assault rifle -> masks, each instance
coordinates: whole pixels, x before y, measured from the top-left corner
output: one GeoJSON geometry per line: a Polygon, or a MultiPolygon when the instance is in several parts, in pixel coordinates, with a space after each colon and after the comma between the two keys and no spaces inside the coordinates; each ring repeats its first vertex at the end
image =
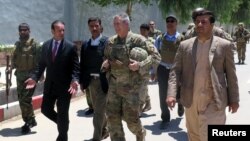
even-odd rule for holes
{"type": "Polygon", "coordinates": [[[6,72],[5,70],[6,78],[6,98],[7,110],[8,108],[8,99],[11,85],[12,85],[11,81],[12,73],[12,69],[10,65],[10,55],[7,55],[6,58],[6,72]]]}

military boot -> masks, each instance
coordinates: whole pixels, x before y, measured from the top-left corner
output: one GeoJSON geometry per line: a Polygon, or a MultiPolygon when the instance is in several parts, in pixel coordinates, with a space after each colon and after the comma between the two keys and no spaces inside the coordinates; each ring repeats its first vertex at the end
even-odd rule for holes
{"type": "Polygon", "coordinates": [[[142,112],[146,112],[150,110],[151,110],[151,105],[150,98],[148,101],[147,99],[144,107],[142,111],[142,112]]]}
{"type": "Polygon", "coordinates": [[[238,64],[241,64],[241,60],[240,61],[239,59],[238,64]]]}
{"type": "Polygon", "coordinates": [[[25,123],[21,128],[21,133],[24,135],[30,133],[31,131],[30,127],[28,123],[25,123]]]}

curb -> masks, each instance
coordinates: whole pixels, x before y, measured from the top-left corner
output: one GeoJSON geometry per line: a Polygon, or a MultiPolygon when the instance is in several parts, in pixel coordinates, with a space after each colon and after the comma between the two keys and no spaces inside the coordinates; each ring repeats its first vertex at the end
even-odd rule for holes
{"type": "MultiPolygon", "coordinates": [[[[17,101],[15,102],[9,103],[8,106],[8,110],[7,108],[7,104],[3,105],[0,106],[0,122],[11,118],[13,117],[21,114],[21,111],[19,106],[19,102],[17,101]]],[[[32,97],[32,102],[34,110],[39,109],[41,106],[43,95],[40,95],[32,97]]]]}
{"type": "MultiPolygon", "coordinates": [[[[3,105],[0,106],[0,122],[4,121],[5,120],[9,119],[15,116],[17,116],[21,114],[21,111],[19,106],[19,102],[17,101],[15,102],[9,103],[8,106],[8,110],[7,108],[7,104],[3,105]]],[[[32,102],[34,111],[35,110],[40,109],[41,107],[43,96],[42,94],[37,96],[32,97],[32,102]]],[[[78,92],[76,95],[72,95],[71,101],[74,98],[78,97],[82,95],[83,94],[78,92]]]]}

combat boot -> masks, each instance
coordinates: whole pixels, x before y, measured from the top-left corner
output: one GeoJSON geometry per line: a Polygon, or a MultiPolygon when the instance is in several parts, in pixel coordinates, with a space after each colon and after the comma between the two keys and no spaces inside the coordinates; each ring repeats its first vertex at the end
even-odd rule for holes
{"type": "Polygon", "coordinates": [[[142,112],[146,112],[150,110],[151,110],[151,104],[150,100],[147,100],[143,109],[142,112]]]}
{"type": "Polygon", "coordinates": [[[241,60],[240,61],[239,59],[238,64],[241,64],[241,60]]]}
{"type": "Polygon", "coordinates": [[[35,119],[32,119],[30,123],[29,124],[30,129],[31,128],[38,125],[37,124],[37,123],[35,119]]]}
{"type": "Polygon", "coordinates": [[[27,134],[31,132],[31,130],[29,126],[29,124],[25,123],[21,128],[21,132],[23,135],[27,134]]]}

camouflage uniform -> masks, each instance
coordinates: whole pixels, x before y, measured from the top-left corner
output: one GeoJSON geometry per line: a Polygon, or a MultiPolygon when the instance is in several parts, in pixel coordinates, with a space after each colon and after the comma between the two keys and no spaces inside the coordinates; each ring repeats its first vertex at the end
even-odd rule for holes
{"type": "MultiPolygon", "coordinates": [[[[143,86],[145,87],[143,88],[141,93],[140,94],[140,104],[141,102],[140,108],[141,112],[145,112],[151,109],[151,102],[150,97],[148,93],[148,81],[151,74],[154,73],[154,74],[156,73],[156,69],[158,66],[158,64],[153,64],[151,68],[150,67],[150,71],[149,74],[145,74],[144,78],[145,78],[143,86]]],[[[148,37],[147,39],[150,43],[154,44],[155,41],[156,40],[151,37],[148,37]]]]}
{"type": "Polygon", "coordinates": [[[120,39],[117,35],[110,37],[107,45],[104,52],[105,57],[109,60],[110,64],[109,73],[109,86],[107,106],[107,113],[108,123],[110,135],[112,141],[125,141],[124,133],[122,125],[122,120],[125,120],[129,129],[132,133],[136,135],[137,139],[145,136],[146,132],[141,123],[139,116],[140,101],[139,97],[141,92],[144,87],[144,80],[143,76],[148,73],[152,63],[159,62],[161,58],[155,47],[150,43],[142,36],[131,32],[129,32],[125,39],[120,39]],[[130,50],[135,47],[140,47],[146,50],[149,55],[145,60],[139,62],[140,67],[138,71],[132,71],[127,67],[130,62],[130,57],[129,59],[130,50]]]}
{"type": "Polygon", "coordinates": [[[34,112],[32,104],[32,96],[34,92],[35,88],[31,89],[26,89],[25,80],[27,80],[29,77],[30,72],[32,72],[38,62],[38,61],[40,57],[41,48],[38,43],[35,42],[33,38],[29,38],[26,42],[22,41],[17,41],[15,44],[15,48],[12,59],[12,68],[16,68],[15,75],[16,75],[17,87],[18,101],[19,99],[20,108],[22,113],[22,117],[24,122],[30,124],[35,121],[35,117],[34,112]]]}
{"type": "Polygon", "coordinates": [[[250,36],[250,32],[246,29],[245,29],[243,24],[239,23],[238,28],[234,34],[235,40],[236,40],[237,48],[238,58],[239,62],[237,63],[241,63],[244,64],[245,57],[246,47],[247,42],[250,36]]]}
{"type": "Polygon", "coordinates": [[[162,32],[160,30],[156,29],[155,28],[153,32],[150,31],[148,35],[148,36],[154,38],[152,39],[156,39],[162,32]]]}

